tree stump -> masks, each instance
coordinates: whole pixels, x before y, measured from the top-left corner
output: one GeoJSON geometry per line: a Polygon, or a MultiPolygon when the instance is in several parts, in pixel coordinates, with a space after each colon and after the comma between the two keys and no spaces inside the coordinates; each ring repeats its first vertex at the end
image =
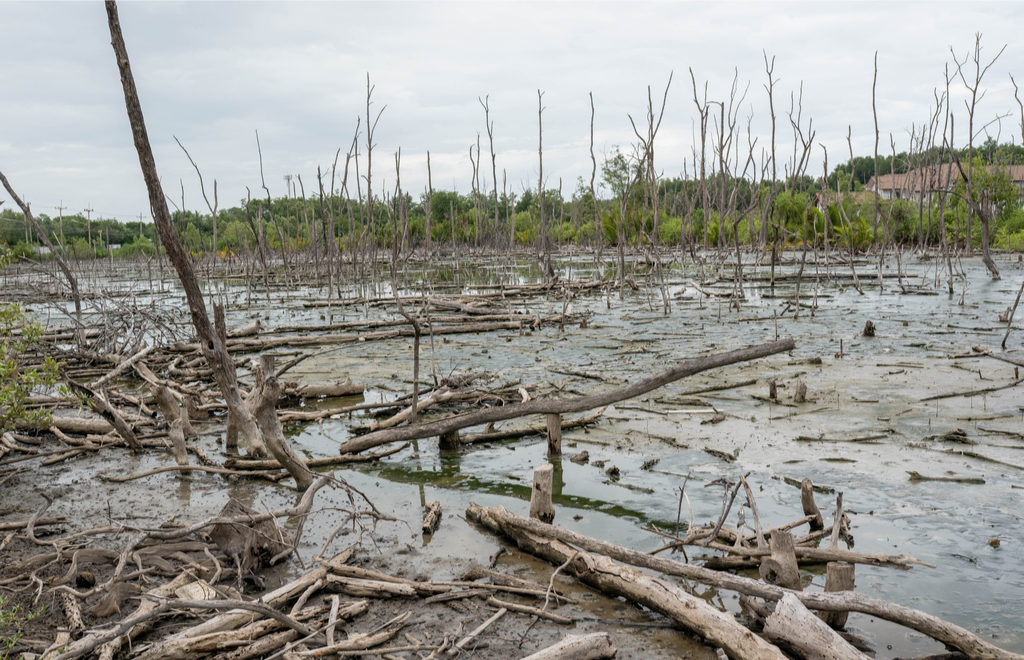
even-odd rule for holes
{"type": "Polygon", "coordinates": [[[546,415],[548,444],[548,456],[561,456],[561,451],[562,430],[561,427],[561,415],[554,413],[546,415]]]}
{"type": "Polygon", "coordinates": [[[441,434],[439,437],[439,448],[442,450],[454,450],[459,448],[461,444],[460,441],[459,430],[455,429],[441,434]]]}
{"type": "Polygon", "coordinates": [[[794,398],[794,403],[805,403],[807,399],[807,387],[805,383],[801,380],[797,382],[794,398]]]}
{"type": "Polygon", "coordinates": [[[552,501],[553,475],[553,467],[550,463],[535,468],[530,507],[530,517],[549,524],[554,520],[555,512],[552,501]]]}
{"type": "Polygon", "coordinates": [[[872,321],[868,320],[865,324],[862,335],[865,337],[875,337],[875,326],[872,321]]]}
{"type": "Polygon", "coordinates": [[[795,553],[795,544],[791,533],[787,530],[773,530],[769,542],[771,555],[762,560],[759,570],[761,577],[768,583],[792,589],[801,590],[802,585],[795,553]]]}
{"type": "MultiPolygon", "coordinates": [[[[825,592],[852,591],[855,587],[855,565],[847,562],[829,562],[827,566],[825,592]]],[[[819,612],[819,617],[832,628],[844,628],[848,617],[848,612],[838,611],[830,611],[828,612],[819,612]]]]}
{"type": "Polygon", "coordinates": [[[818,531],[823,529],[823,519],[815,501],[813,489],[813,485],[810,479],[804,478],[801,483],[801,502],[803,510],[805,516],[814,516],[814,519],[810,521],[809,526],[812,531],[818,531]]]}

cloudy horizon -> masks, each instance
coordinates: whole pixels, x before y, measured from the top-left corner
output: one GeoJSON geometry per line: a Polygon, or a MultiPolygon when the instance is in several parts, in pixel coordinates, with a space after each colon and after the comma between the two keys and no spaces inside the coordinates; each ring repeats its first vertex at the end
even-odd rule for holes
{"type": "MultiPolygon", "coordinates": [[[[629,118],[645,122],[648,86],[657,106],[670,75],[674,75],[656,145],[657,168],[665,177],[680,176],[693,156],[697,117],[689,69],[711,101],[728,101],[734,77],[745,97],[737,109],[740,147],[746,152],[748,119],[758,161],[770,142],[764,54],[774,58],[779,174],[792,154],[793,139],[787,116],[791,95],[803,90],[802,125],[812,120],[815,133],[811,176],[821,175],[823,145],[829,152],[829,169],[848,158],[846,135],[850,126],[855,155],[871,155],[874,145],[871,94],[874,52],[878,51],[878,113],[881,154],[908,149],[910,130],[927,121],[953,48],[963,58],[981,32],[984,62],[1008,45],[984,81],[979,123],[1010,113],[989,131],[1003,142],[1022,141],[1010,74],[1024,83],[1024,53],[1013,39],[1024,18],[1024,5],[1005,2],[983,3],[528,3],[524,2],[242,3],[122,2],[119,12],[165,194],[191,210],[205,210],[195,172],[174,138],[180,139],[202,170],[208,189],[216,178],[221,209],[239,204],[249,190],[262,197],[256,138],[259,131],[266,184],[275,197],[286,194],[285,175],[300,175],[307,195],[316,195],[318,165],[327,176],[338,149],[344,159],[359,121],[361,159],[365,153],[366,76],[374,86],[372,116],[383,109],[374,139],[373,188],[375,196],[395,190],[395,153],[401,148],[401,186],[417,199],[427,185],[426,154],[430,150],[433,188],[470,191],[470,149],[480,135],[483,188],[492,187],[482,97],[489,97],[500,191],[505,171],[510,192],[537,186],[537,89],[543,91],[544,187],[559,188],[570,198],[579,178],[590,181],[590,92],[595,102],[594,139],[598,164],[618,146],[628,153],[636,140],[629,118]]],[[[7,28],[0,105],[0,169],[37,214],[75,213],[91,207],[94,217],[149,221],[148,199],[131,138],[102,3],[3,3],[0,7],[7,28]]],[[[951,89],[959,142],[966,128],[962,84],[951,89]]]]}

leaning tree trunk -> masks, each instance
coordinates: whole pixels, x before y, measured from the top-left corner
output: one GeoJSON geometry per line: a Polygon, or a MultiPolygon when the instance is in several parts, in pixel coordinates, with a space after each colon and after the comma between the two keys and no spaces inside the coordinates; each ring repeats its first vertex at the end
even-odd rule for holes
{"type": "Polygon", "coordinates": [[[175,269],[184,289],[193,324],[196,330],[202,353],[208,362],[229,410],[229,418],[234,420],[247,444],[249,454],[266,455],[265,444],[254,417],[243,402],[234,373],[233,364],[224,344],[213,332],[202,295],[191,265],[174,230],[161,186],[148,136],[138,95],[119,22],[117,6],[113,0],[107,0],[106,8],[112,43],[121,77],[126,108],[148,193],[155,225],[168,257],[175,269]]]}

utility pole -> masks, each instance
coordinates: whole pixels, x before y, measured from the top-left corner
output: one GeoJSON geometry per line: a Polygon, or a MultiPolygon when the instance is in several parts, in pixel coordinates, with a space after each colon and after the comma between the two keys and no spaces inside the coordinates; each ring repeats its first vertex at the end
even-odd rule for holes
{"type": "Polygon", "coordinates": [[[91,232],[91,214],[94,210],[90,208],[87,208],[82,211],[87,214],[87,227],[88,241],[90,249],[92,248],[93,244],[91,232]]]}
{"type": "Polygon", "coordinates": [[[53,207],[58,210],[59,214],[59,223],[60,241],[63,246],[65,242],[64,237],[62,219],[62,213],[63,209],[68,207],[63,206],[62,199],[60,205],[53,207]]]}
{"type": "Polygon", "coordinates": [[[284,179],[286,183],[286,197],[291,197],[293,174],[285,174],[284,179]]]}
{"type": "Polygon", "coordinates": [[[143,223],[145,215],[143,212],[140,212],[139,216],[139,237],[140,239],[144,237],[143,230],[143,223]]]}

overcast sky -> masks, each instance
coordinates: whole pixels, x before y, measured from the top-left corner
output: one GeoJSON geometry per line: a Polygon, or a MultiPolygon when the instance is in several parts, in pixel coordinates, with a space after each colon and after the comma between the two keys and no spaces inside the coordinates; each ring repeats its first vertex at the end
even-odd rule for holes
{"type": "MultiPolygon", "coordinates": [[[[217,179],[221,208],[238,204],[247,191],[261,195],[256,135],[259,130],[266,183],[275,197],[285,194],[285,174],[301,175],[308,196],[315,193],[317,166],[329,172],[336,150],[348,151],[358,118],[365,115],[367,73],[375,86],[372,114],[383,108],[375,137],[373,184],[375,194],[395,190],[395,152],[401,147],[401,183],[417,197],[426,187],[426,152],[430,150],[434,187],[468,191],[472,172],[468,149],[481,133],[484,188],[491,188],[486,128],[478,98],[489,94],[500,190],[504,170],[511,191],[537,186],[537,89],[543,90],[544,164],[545,185],[571,195],[579,176],[589,183],[590,91],[596,104],[595,141],[598,163],[618,145],[628,152],[635,140],[628,117],[644,122],[649,85],[657,105],[670,73],[675,72],[656,146],[657,169],[665,176],[680,176],[693,151],[696,114],[688,68],[711,100],[727,100],[735,71],[746,96],[739,112],[744,150],[748,115],[758,158],[770,142],[763,51],[775,58],[779,165],[791,156],[793,142],[786,115],[791,93],[803,86],[803,117],[829,152],[830,166],[847,157],[846,126],[852,126],[854,152],[868,156],[874,147],[871,95],[873,53],[878,50],[878,113],[884,154],[892,132],[899,151],[907,148],[911,126],[926,122],[952,48],[966,55],[980,31],[985,61],[1009,44],[986,78],[980,119],[1013,112],[1002,124],[1002,141],[1022,141],[1009,73],[1024,84],[1024,4],[1018,2],[602,3],[448,2],[303,3],[123,2],[120,17],[164,189],[180,205],[182,181],[187,208],[204,208],[193,169],[173,138],[177,136],[199,164],[208,183],[217,179]]],[[[0,2],[3,60],[0,69],[0,168],[38,215],[94,209],[94,217],[149,218],[148,199],[132,142],[102,3],[0,2]]],[[[815,147],[812,175],[821,173],[821,147],[815,147]]],[[[964,92],[953,89],[954,108],[962,114],[964,92]]]]}

